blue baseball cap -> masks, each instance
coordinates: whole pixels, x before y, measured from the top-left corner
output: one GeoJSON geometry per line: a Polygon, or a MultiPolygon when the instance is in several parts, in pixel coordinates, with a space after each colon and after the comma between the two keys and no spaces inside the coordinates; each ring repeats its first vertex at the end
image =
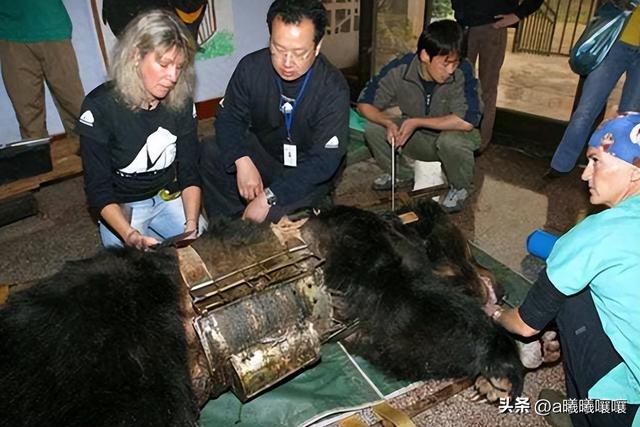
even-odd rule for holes
{"type": "Polygon", "coordinates": [[[603,146],[604,151],[612,155],[633,165],[640,167],[640,113],[629,113],[629,114],[615,118],[604,123],[593,134],[589,141],[589,146],[596,148],[603,146]]]}

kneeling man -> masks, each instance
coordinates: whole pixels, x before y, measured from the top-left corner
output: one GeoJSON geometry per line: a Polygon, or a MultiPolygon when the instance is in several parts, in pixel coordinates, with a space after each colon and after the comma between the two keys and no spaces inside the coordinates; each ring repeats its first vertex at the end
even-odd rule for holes
{"type": "MultiPolygon", "coordinates": [[[[480,143],[479,125],[482,114],[479,86],[470,63],[460,58],[463,34],[459,25],[450,19],[431,23],[420,36],[416,53],[410,53],[391,61],[369,82],[360,95],[357,110],[371,122],[365,129],[365,138],[379,166],[387,173],[391,167],[391,152],[389,144],[401,149],[404,156],[417,160],[441,162],[450,184],[449,193],[439,201],[446,212],[456,212],[461,210],[473,187],[474,153],[480,143]],[[399,106],[401,117],[393,117],[384,110],[399,106]]],[[[413,170],[408,165],[405,159],[401,158],[396,177],[398,184],[409,183],[413,178],[413,170]]],[[[373,188],[377,190],[387,190],[391,188],[391,177],[386,173],[374,181],[373,188]]]]}
{"type": "Polygon", "coordinates": [[[267,19],[271,36],[269,47],[249,54],[240,61],[229,83],[215,123],[216,137],[204,141],[201,168],[204,190],[204,205],[210,219],[242,217],[255,222],[272,221],[301,208],[317,206],[326,202],[346,150],[349,114],[349,89],[344,77],[319,51],[327,23],[326,11],[320,0],[276,0],[269,9],[267,19]]]}

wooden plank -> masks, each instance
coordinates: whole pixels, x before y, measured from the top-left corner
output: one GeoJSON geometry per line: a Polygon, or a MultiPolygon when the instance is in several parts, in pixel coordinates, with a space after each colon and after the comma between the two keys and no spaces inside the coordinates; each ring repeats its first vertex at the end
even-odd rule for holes
{"type": "Polygon", "coordinates": [[[29,192],[13,198],[0,200],[0,227],[30,216],[37,214],[38,210],[37,203],[35,197],[29,192]]]}
{"type": "Polygon", "coordinates": [[[4,304],[8,298],[9,296],[9,285],[4,284],[0,284],[0,306],[4,304]]]}
{"type": "Polygon", "coordinates": [[[65,138],[56,139],[51,142],[51,153],[53,170],[47,173],[23,179],[9,183],[0,187],[0,200],[8,199],[39,188],[41,184],[67,177],[76,175],[82,173],[82,166],[81,159],[79,155],[79,140],[75,137],[63,137],[65,138]]]}

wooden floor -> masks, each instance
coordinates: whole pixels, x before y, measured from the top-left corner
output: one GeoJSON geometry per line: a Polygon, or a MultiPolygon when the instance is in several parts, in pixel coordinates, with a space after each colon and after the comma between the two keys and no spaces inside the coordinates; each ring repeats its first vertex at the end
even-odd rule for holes
{"type": "Polygon", "coordinates": [[[13,198],[21,195],[27,192],[38,189],[41,185],[58,180],[62,178],[77,175],[82,172],[82,166],[81,159],[79,155],[79,142],[77,137],[63,137],[65,138],[55,139],[51,142],[52,171],[32,177],[19,180],[0,186],[0,201],[13,198]]]}

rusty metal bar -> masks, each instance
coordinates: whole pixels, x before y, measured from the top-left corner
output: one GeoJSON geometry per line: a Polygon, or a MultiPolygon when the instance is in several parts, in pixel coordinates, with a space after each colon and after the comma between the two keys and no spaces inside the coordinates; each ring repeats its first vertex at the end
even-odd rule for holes
{"type": "Polygon", "coordinates": [[[560,49],[562,49],[563,44],[567,26],[571,3],[572,3],[572,0],[569,0],[567,4],[563,26],[563,28],[560,41],[560,49]]]}
{"type": "Polygon", "coordinates": [[[570,46],[573,46],[575,41],[577,29],[579,22],[581,12],[584,1],[580,1],[577,12],[573,30],[571,38],[570,46]]]}
{"type": "MultiPolygon", "coordinates": [[[[556,9],[555,14],[556,12],[556,18],[554,22],[554,34],[555,36],[555,31],[557,27],[557,19],[559,15],[560,7],[560,0],[558,0],[556,5],[556,9]]],[[[561,54],[562,45],[561,42],[558,46],[558,51],[556,52],[557,54],[561,54]]]]}
{"type": "Polygon", "coordinates": [[[548,55],[558,55],[565,56],[569,55],[570,49],[564,48],[565,41],[569,42],[572,47],[578,35],[577,27],[580,23],[580,16],[588,9],[587,17],[590,19],[599,0],[575,0],[558,0],[554,3],[548,0],[543,2],[539,10],[522,22],[517,28],[513,43],[512,51],[548,55]],[[559,22],[561,7],[564,12],[564,18],[559,22]],[[555,33],[559,34],[559,42],[556,46],[555,33]],[[573,10],[573,6],[577,6],[577,11],[573,10]]]}
{"type": "MultiPolygon", "coordinates": [[[[241,268],[232,272],[216,278],[212,281],[215,283],[219,282],[240,272],[254,267],[257,267],[266,262],[275,259],[284,255],[306,249],[308,247],[305,245],[301,245],[278,253],[270,257],[268,257],[260,261],[241,268]]],[[[201,285],[198,285],[191,288],[191,291],[196,291],[205,286],[201,285]]]]}

